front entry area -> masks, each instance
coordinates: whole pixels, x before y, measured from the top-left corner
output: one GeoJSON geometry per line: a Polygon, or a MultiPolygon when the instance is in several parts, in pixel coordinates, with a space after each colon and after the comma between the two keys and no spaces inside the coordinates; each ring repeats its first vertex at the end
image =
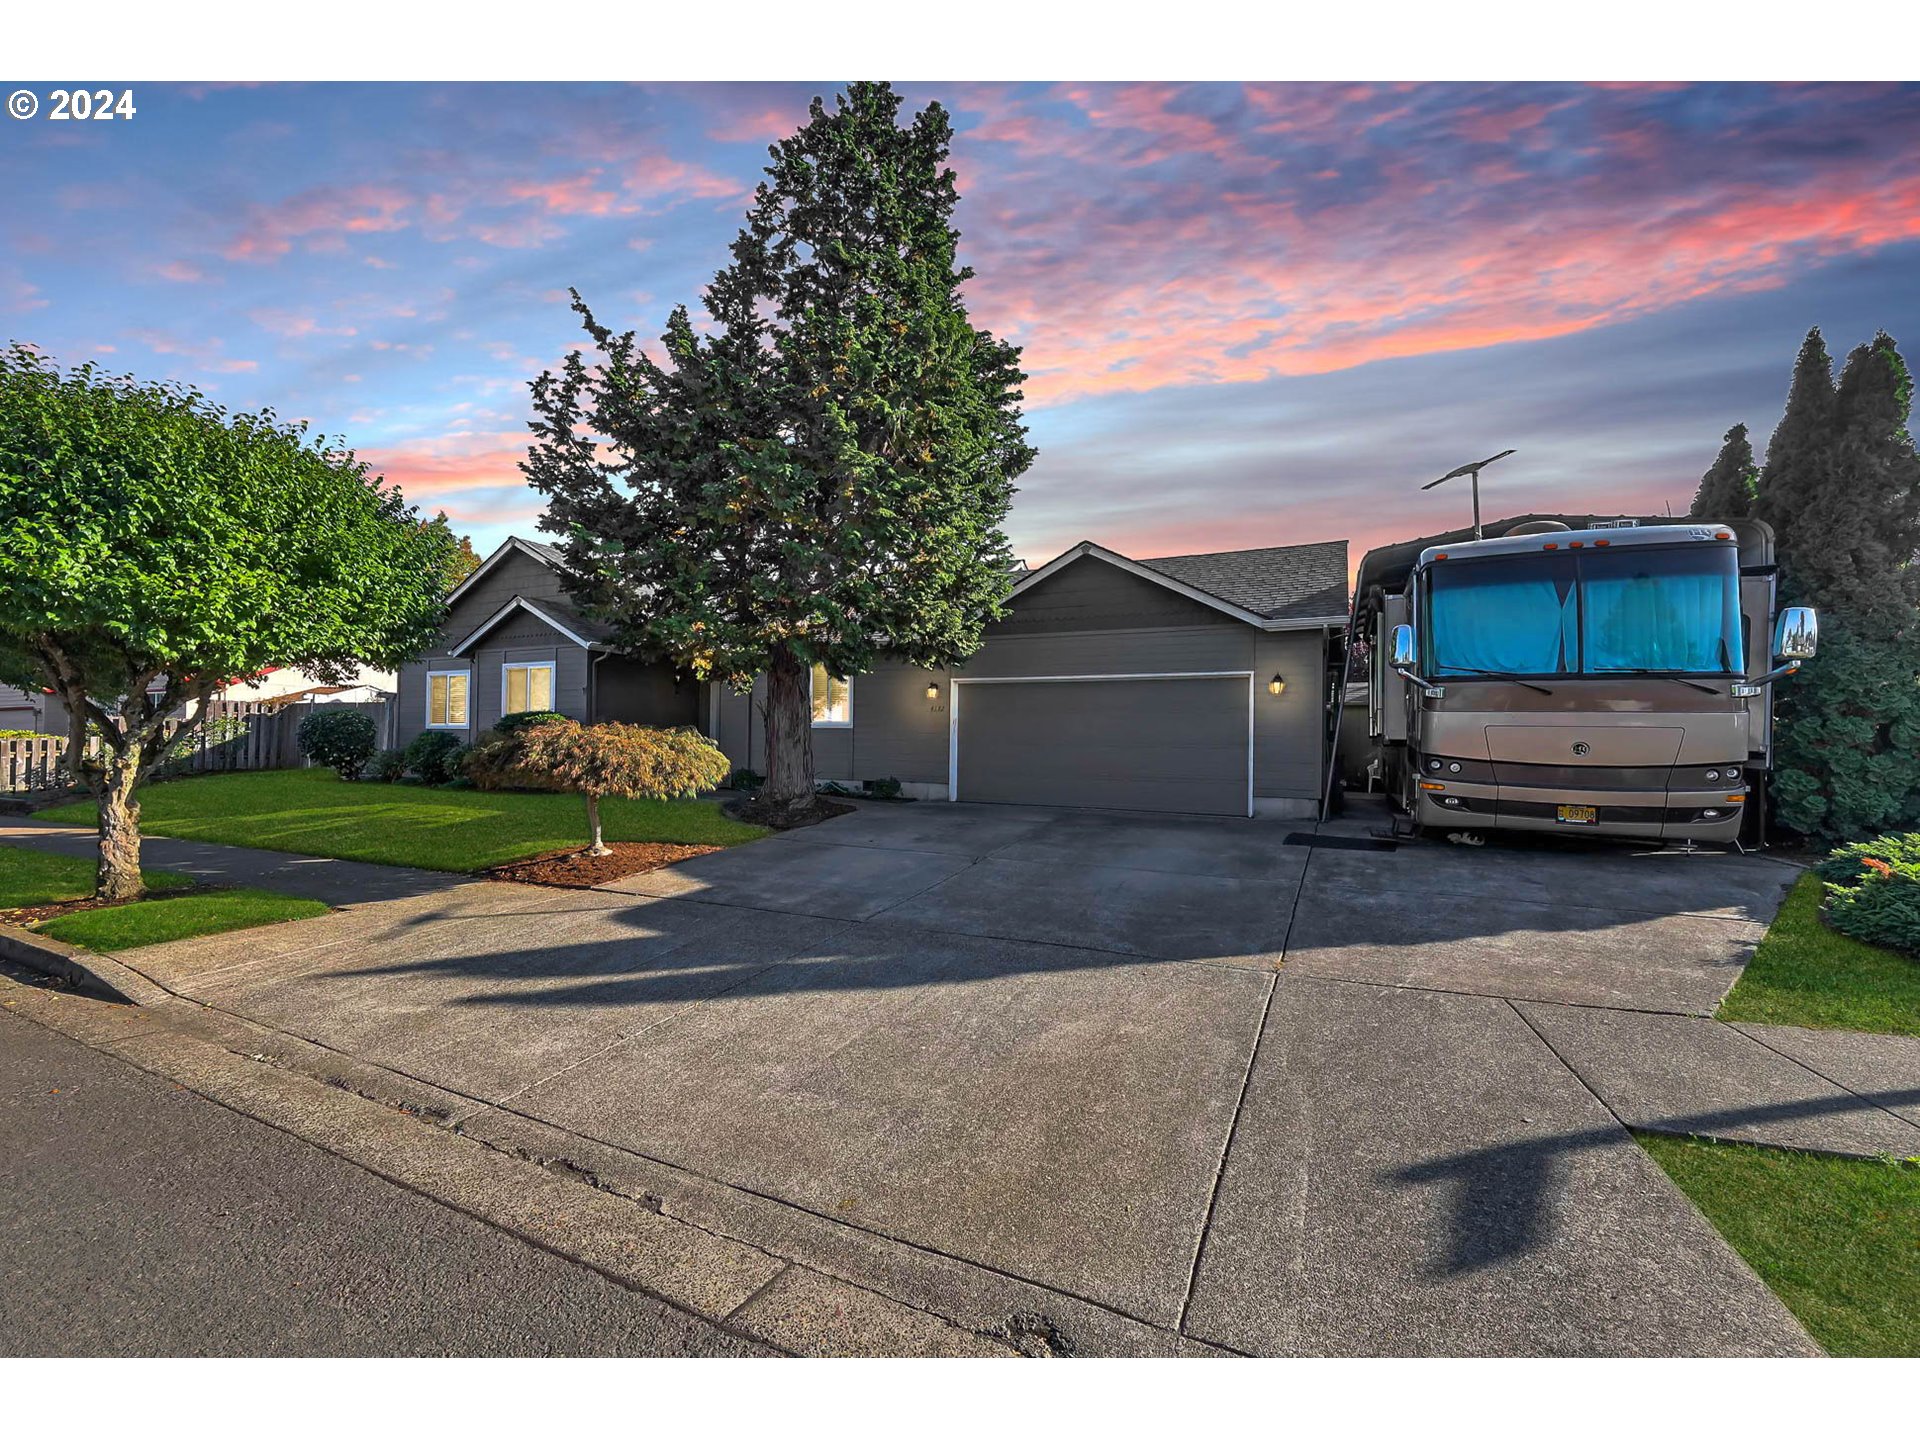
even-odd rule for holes
{"type": "Polygon", "coordinates": [[[951,690],[950,796],[961,801],[1247,816],[1252,813],[1252,676],[1245,671],[1198,674],[955,680],[951,690]]]}

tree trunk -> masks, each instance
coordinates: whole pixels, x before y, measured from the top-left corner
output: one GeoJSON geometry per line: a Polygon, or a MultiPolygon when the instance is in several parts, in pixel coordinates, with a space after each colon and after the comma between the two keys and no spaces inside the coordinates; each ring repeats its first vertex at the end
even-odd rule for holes
{"type": "Polygon", "coordinates": [[[811,742],[811,708],[808,671],[784,645],[774,649],[768,669],[765,714],[767,780],[760,799],[768,805],[800,811],[814,800],[814,769],[811,742]]]}
{"type": "Polygon", "coordinates": [[[139,804],[134,794],[139,778],[138,752],[118,753],[108,750],[101,757],[101,769],[95,784],[98,803],[99,850],[95,897],[104,901],[126,901],[138,899],[143,892],[140,858],[139,804]]]}
{"type": "Polygon", "coordinates": [[[610,848],[604,843],[598,796],[590,793],[585,796],[589,826],[591,834],[591,843],[586,853],[590,855],[601,856],[611,853],[610,848]]]}

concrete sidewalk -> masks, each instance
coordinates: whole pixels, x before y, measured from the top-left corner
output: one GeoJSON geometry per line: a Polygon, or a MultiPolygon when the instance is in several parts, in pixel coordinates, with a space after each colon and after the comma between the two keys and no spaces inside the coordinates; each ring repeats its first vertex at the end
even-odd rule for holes
{"type": "MultiPolygon", "coordinates": [[[[144,836],[142,843],[142,867],[175,871],[206,884],[255,887],[321,901],[338,909],[444,892],[477,882],[467,875],[308,856],[157,836],[144,836]]],[[[90,860],[97,856],[98,834],[93,828],[0,816],[0,844],[22,845],[90,860]]]]}

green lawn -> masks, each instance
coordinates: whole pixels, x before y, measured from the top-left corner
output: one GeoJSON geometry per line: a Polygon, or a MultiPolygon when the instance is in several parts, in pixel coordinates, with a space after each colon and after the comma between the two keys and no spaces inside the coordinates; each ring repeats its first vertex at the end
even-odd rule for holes
{"type": "Polygon", "coordinates": [[[1920,1035],[1920,963],[1830,930],[1818,917],[1823,887],[1818,876],[1809,872],[1796,882],[1753,959],[1718,1011],[1721,1020],[1920,1035]]]}
{"type": "MultiPolygon", "coordinates": [[[[162,783],[141,793],[144,832],[294,853],[465,872],[587,843],[584,801],[572,795],[492,792],[344,781],[318,768],[205,776],[162,783]]],[[[665,801],[610,799],[601,806],[607,840],[730,845],[763,836],[765,830],[730,819],[711,800],[665,801]]],[[[79,824],[93,824],[93,805],[82,803],[41,812],[39,817],[79,824]]]]}
{"type": "Polygon", "coordinates": [[[40,923],[35,929],[51,938],[93,951],[107,952],[312,917],[327,913],[329,907],[322,902],[251,888],[231,888],[200,891],[75,912],[40,923]]]}
{"type": "Polygon", "coordinates": [[[1920,1165],[1819,1156],[1752,1146],[1641,1134],[1640,1143],[1831,1354],[1856,1356],[1920,1356],[1920,1165]]]}
{"type": "MultiPolygon", "coordinates": [[[[20,846],[0,845],[0,910],[43,905],[84,898],[93,894],[96,866],[94,860],[51,854],[20,846]]],[[[145,870],[143,875],[149,891],[184,889],[192,884],[189,877],[161,870],[145,870]]]]}

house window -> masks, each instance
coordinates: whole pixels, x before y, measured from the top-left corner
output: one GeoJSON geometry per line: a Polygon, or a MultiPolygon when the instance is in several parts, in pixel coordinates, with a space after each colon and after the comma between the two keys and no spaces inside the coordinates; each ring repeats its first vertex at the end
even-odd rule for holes
{"type": "Polygon", "coordinates": [[[503,714],[531,711],[553,710],[553,664],[515,664],[503,666],[503,714]]]}
{"type": "Polygon", "coordinates": [[[429,672],[427,727],[432,728],[468,728],[468,715],[469,673],[463,670],[452,672],[429,672]]]}
{"type": "Polygon", "coordinates": [[[850,681],[832,677],[824,665],[815,664],[810,674],[812,724],[817,727],[845,727],[851,725],[851,694],[850,681]]]}

